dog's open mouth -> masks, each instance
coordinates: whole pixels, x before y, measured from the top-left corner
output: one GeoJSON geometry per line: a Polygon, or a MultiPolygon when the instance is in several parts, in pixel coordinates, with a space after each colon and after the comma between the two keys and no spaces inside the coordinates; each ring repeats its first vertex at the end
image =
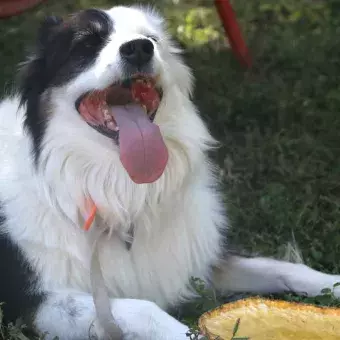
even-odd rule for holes
{"type": "Polygon", "coordinates": [[[153,121],[160,103],[162,96],[162,90],[156,86],[156,81],[154,78],[139,75],[118,83],[116,83],[103,90],[97,90],[86,93],[79,98],[76,103],[76,108],[84,120],[92,127],[104,135],[117,141],[119,146],[121,162],[129,174],[132,180],[137,183],[149,183],[153,182],[159,178],[163,172],[168,160],[168,152],[162,137],[158,126],[153,121]]]}

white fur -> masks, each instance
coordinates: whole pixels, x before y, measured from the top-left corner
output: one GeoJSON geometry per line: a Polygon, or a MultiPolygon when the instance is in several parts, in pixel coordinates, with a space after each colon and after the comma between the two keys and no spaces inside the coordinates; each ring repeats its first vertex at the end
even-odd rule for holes
{"type": "MultiPolygon", "coordinates": [[[[48,329],[50,334],[58,334],[60,339],[89,339],[95,336],[102,340],[103,331],[96,319],[92,296],[80,292],[70,291],[56,291],[49,298],[38,313],[35,324],[38,329],[48,329]],[[69,314],[73,313],[72,319],[69,314]]],[[[182,340],[186,338],[187,327],[183,325],[163,311],[155,304],[151,302],[142,300],[122,299],[116,299],[111,302],[112,312],[116,317],[116,321],[122,331],[124,336],[124,340],[155,340],[159,339],[166,340],[182,340]]],[[[53,337],[48,336],[48,339],[53,339],[53,337]]]]}
{"type": "MultiPolygon", "coordinates": [[[[1,134],[0,139],[2,164],[6,164],[0,171],[0,200],[5,202],[4,211],[9,218],[6,224],[6,230],[25,252],[29,261],[42,277],[42,290],[52,292],[68,289],[90,293],[89,260],[91,246],[95,232],[85,232],[81,229],[85,197],[90,196],[98,206],[101,223],[109,226],[113,233],[101,247],[100,259],[106,284],[112,297],[129,298],[141,298],[156,302],[161,307],[169,306],[191,295],[188,283],[191,276],[205,277],[210,266],[217,261],[219,255],[219,229],[224,223],[221,207],[214,188],[214,180],[204,152],[213,141],[188,97],[191,79],[188,69],[177,58],[170,55],[170,44],[157,26],[151,26],[144,13],[134,9],[114,8],[108,12],[115,20],[115,33],[111,40],[102,51],[94,65],[67,85],[50,91],[52,109],[41,155],[41,163],[38,173],[34,168],[31,155],[31,139],[22,128],[24,109],[20,109],[16,115],[18,100],[16,96],[5,101],[0,106],[1,134]],[[141,35],[141,27],[144,34],[157,32],[163,39],[155,48],[156,62],[164,92],[164,96],[155,121],[159,125],[169,151],[169,163],[163,176],[155,183],[148,185],[138,185],[133,183],[120,163],[118,150],[112,141],[90,128],[80,117],[74,107],[75,99],[84,92],[93,88],[104,88],[120,76],[117,50],[122,43],[141,35]],[[127,250],[123,240],[132,223],[136,229],[131,251],[127,250]],[[133,19],[128,26],[121,18],[129,14],[133,19]]],[[[44,308],[38,322],[43,327],[48,303],[44,308]]],[[[105,227],[97,224],[95,228],[105,227]]]]}
{"type": "MultiPolygon", "coordinates": [[[[228,261],[223,261],[223,267],[221,271],[216,271],[215,281],[220,291],[267,293],[293,292],[301,295],[314,296],[321,294],[321,290],[325,288],[332,289],[334,284],[340,281],[340,275],[328,275],[314,270],[303,264],[292,263],[265,258],[245,258],[233,256],[228,258],[228,261]]],[[[340,296],[340,291],[338,287],[334,289],[335,295],[340,296]]]]}
{"type": "MultiPolygon", "coordinates": [[[[97,59],[96,63],[67,85],[50,90],[51,110],[38,170],[34,168],[31,152],[31,138],[22,127],[24,108],[18,111],[18,97],[14,96],[3,101],[0,105],[0,196],[7,219],[5,229],[25,253],[29,261],[41,277],[41,290],[51,293],[37,314],[35,324],[40,331],[47,331],[64,339],[84,339],[93,321],[95,334],[100,338],[100,329],[96,326],[94,309],[90,291],[89,265],[92,242],[98,228],[108,227],[112,234],[101,246],[100,259],[106,284],[112,299],[112,310],[127,339],[185,339],[186,328],[160,309],[173,305],[192,295],[188,284],[191,276],[209,278],[212,266],[217,265],[221,256],[221,229],[227,225],[221,202],[216,189],[216,181],[205,153],[214,142],[189,98],[191,87],[191,76],[189,70],[179,59],[162,27],[162,20],[153,13],[130,8],[118,7],[107,11],[115,22],[115,32],[97,59]],[[122,43],[147,34],[157,34],[161,41],[155,45],[155,63],[165,95],[154,121],[159,125],[170,154],[168,166],[160,179],[152,184],[134,185],[120,162],[118,150],[111,140],[99,134],[84,122],[74,108],[74,101],[83,93],[94,88],[104,88],[120,76],[120,62],[117,50],[122,43]],[[99,210],[99,221],[90,232],[82,231],[84,199],[91,196],[99,210]],[[134,242],[129,252],[123,242],[132,223],[135,228],[134,242]],[[73,306],[79,313],[79,317],[70,319],[65,311],[73,306]],[[60,312],[60,306],[65,306],[64,313],[60,312]]],[[[222,289],[273,290],[283,290],[281,278],[290,276],[290,287],[299,291],[307,288],[300,284],[309,277],[316,280],[315,286],[306,286],[310,293],[315,294],[321,284],[334,282],[338,279],[305,269],[303,278],[298,276],[303,272],[265,259],[252,262],[230,262],[231,280],[225,275],[220,285],[222,289]],[[270,270],[273,266],[281,273],[278,277],[270,270]]]]}

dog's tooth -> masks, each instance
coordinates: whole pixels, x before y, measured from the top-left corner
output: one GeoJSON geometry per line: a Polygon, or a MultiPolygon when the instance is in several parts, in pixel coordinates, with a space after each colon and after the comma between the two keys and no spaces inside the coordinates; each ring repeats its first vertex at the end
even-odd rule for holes
{"type": "Polygon", "coordinates": [[[109,111],[107,107],[104,107],[102,111],[103,113],[104,118],[107,119],[111,118],[110,113],[109,115],[109,111]]]}
{"type": "Polygon", "coordinates": [[[117,126],[113,120],[111,120],[107,122],[107,127],[115,131],[117,131],[117,126]]]}

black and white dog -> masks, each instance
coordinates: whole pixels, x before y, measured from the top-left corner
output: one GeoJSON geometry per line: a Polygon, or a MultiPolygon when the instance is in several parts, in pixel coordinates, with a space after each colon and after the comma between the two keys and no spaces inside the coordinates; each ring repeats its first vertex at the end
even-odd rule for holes
{"type": "Polygon", "coordinates": [[[35,53],[23,64],[21,81],[17,92],[0,103],[0,197],[1,205],[0,272],[0,301],[5,302],[4,309],[8,320],[24,315],[39,333],[49,332],[48,338],[73,339],[87,339],[90,331],[103,340],[103,331],[97,320],[91,292],[90,267],[91,248],[97,231],[107,229],[107,236],[100,244],[99,259],[111,301],[112,312],[126,339],[185,340],[187,328],[163,311],[191,296],[189,281],[192,276],[202,278],[221,291],[281,292],[286,290],[314,295],[340,281],[340,277],[320,273],[300,264],[294,264],[263,258],[244,258],[226,255],[222,240],[227,224],[212,167],[205,154],[215,143],[190,99],[192,80],[190,71],[180,58],[180,53],[164,30],[162,18],[152,10],[133,7],[115,7],[107,11],[95,9],[81,11],[63,20],[53,17],[46,19],[40,28],[35,53]],[[97,212],[95,221],[89,232],[81,229],[88,210],[88,198],[96,204],[97,212]]]}

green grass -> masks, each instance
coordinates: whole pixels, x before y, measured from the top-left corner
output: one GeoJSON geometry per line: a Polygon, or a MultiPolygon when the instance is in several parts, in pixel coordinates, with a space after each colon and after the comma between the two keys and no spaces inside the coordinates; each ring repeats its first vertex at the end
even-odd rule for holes
{"type": "MultiPolygon", "coordinates": [[[[332,273],[340,272],[340,125],[340,58],[338,1],[276,0],[234,0],[233,3],[254,59],[254,69],[250,72],[242,70],[224,43],[221,27],[211,1],[203,0],[179,0],[177,4],[169,0],[157,0],[157,5],[169,21],[170,30],[187,46],[186,59],[194,70],[197,81],[194,99],[214,135],[221,143],[221,147],[214,156],[221,169],[221,176],[232,227],[230,234],[230,242],[235,248],[271,256],[283,257],[286,244],[294,239],[300,247],[304,261],[314,268],[332,273]]],[[[0,88],[10,89],[13,73],[25,52],[24,45],[27,41],[33,40],[39,20],[46,14],[62,14],[91,5],[91,0],[55,1],[51,0],[26,14],[0,22],[0,42],[2,46],[0,61],[3,72],[0,82],[0,88]]],[[[202,299],[185,308],[186,313],[179,315],[193,324],[201,312],[221,303],[205,292],[202,299]]],[[[96,6],[112,6],[119,2],[106,0],[96,0],[96,6]]],[[[327,304],[323,299],[318,298],[308,302],[327,304]]],[[[302,299],[285,295],[285,299],[302,299]]],[[[126,0],[118,3],[132,3],[126,0]]],[[[328,302],[334,300],[331,295],[328,302]]]]}

